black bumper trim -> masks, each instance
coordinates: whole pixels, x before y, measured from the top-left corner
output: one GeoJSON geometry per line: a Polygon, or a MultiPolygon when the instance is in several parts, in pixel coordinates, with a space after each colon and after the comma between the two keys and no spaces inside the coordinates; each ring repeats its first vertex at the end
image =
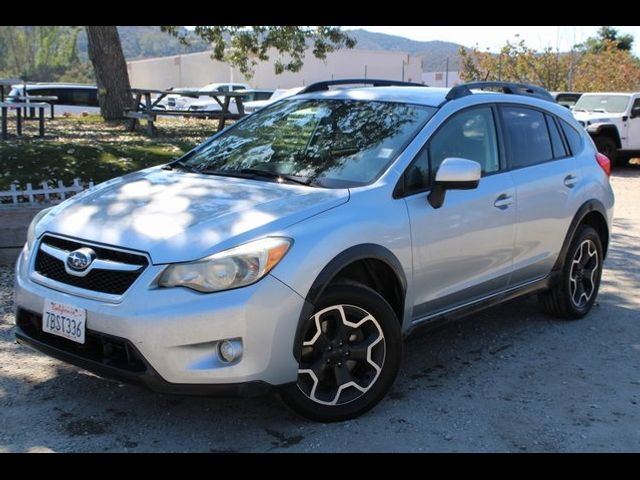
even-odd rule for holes
{"type": "Polygon", "coordinates": [[[138,354],[145,364],[146,368],[145,372],[133,372],[100,363],[50,345],[27,334],[20,326],[16,324],[16,339],[18,343],[26,345],[59,360],[79,367],[102,377],[145,387],[159,393],[198,396],[208,396],[251,397],[265,394],[272,390],[274,386],[262,381],[257,381],[229,384],[179,384],[167,382],[148,364],[142,355],[138,354]]]}

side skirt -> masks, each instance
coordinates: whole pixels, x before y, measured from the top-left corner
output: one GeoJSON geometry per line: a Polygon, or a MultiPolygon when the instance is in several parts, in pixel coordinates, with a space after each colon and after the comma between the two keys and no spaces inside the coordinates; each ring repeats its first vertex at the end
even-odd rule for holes
{"type": "Polygon", "coordinates": [[[405,333],[405,338],[413,333],[416,329],[427,330],[439,327],[452,321],[457,320],[491,307],[513,299],[541,292],[546,290],[558,281],[560,272],[553,272],[548,275],[540,279],[496,293],[490,296],[449,309],[431,314],[415,320],[405,333]]]}

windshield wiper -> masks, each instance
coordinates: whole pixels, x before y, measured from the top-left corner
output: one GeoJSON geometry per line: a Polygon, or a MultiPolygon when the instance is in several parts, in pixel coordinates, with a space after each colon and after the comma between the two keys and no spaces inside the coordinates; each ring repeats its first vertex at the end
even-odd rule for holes
{"type": "Polygon", "coordinates": [[[263,170],[248,168],[244,168],[240,170],[240,173],[245,174],[282,181],[304,185],[309,185],[312,183],[313,179],[305,177],[301,177],[290,175],[277,173],[263,170]]]}
{"type": "Polygon", "coordinates": [[[198,170],[198,173],[231,177],[253,179],[262,177],[267,179],[304,185],[309,187],[313,182],[313,178],[299,177],[256,169],[245,168],[238,170],[226,170],[210,169],[198,170]]]}
{"type": "Polygon", "coordinates": [[[167,164],[162,167],[163,170],[173,170],[177,167],[183,170],[189,171],[193,173],[200,173],[200,171],[194,167],[189,165],[183,161],[181,160],[176,160],[169,163],[167,164]]]}

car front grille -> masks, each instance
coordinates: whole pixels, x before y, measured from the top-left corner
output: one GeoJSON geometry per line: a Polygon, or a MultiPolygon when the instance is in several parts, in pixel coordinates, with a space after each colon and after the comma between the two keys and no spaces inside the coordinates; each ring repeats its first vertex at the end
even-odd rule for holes
{"type": "Polygon", "coordinates": [[[125,252],[104,247],[99,247],[48,235],[45,235],[42,240],[35,261],[34,269],[38,274],[51,280],[82,289],[114,295],[123,295],[149,264],[145,256],[137,253],[125,252]],[[105,260],[140,267],[132,271],[125,271],[94,268],[85,276],[78,276],[67,273],[64,262],[43,250],[41,245],[46,245],[69,252],[85,247],[90,247],[96,254],[96,259],[105,260]]]}

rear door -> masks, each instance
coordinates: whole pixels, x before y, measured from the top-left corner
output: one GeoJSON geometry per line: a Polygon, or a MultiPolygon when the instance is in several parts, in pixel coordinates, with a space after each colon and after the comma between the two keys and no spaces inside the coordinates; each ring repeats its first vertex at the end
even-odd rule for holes
{"type": "Polygon", "coordinates": [[[522,105],[501,105],[500,110],[508,164],[515,183],[517,199],[517,224],[511,284],[515,286],[542,278],[550,272],[557,258],[571,222],[581,203],[581,170],[578,160],[574,157],[562,131],[561,120],[541,110],[522,105]]]}

